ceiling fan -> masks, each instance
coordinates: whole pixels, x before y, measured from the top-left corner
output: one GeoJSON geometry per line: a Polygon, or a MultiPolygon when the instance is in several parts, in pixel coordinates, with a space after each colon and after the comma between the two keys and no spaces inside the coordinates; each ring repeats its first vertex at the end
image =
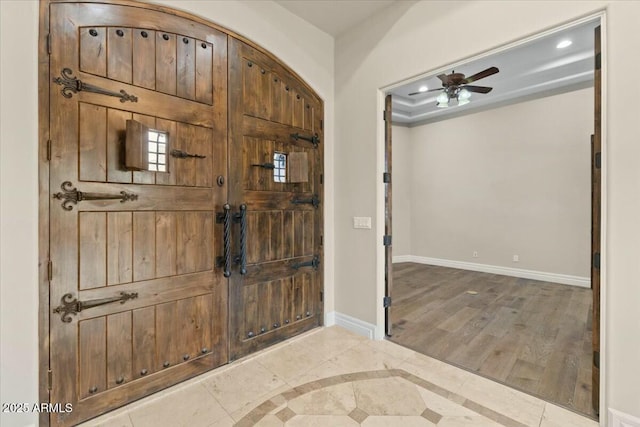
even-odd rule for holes
{"type": "Polygon", "coordinates": [[[493,88],[492,87],[472,85],[468,84],[499,72],[498,67],[491,67],[480,72],[468,77],[461,73],[457,73],[453,70],[451,74],[441,74],[437,76],[442,82],[442,87],[434,89],[415,92],[409,94],[409,96],[413,96],[435,91],[443,90],[445,91],[437,97],[438,107],[447,107],[450,99],[454,99],[458,100],[458,105],[463,105],[468,103],[472,92],[485,94],[490,92],[493,88]]]}

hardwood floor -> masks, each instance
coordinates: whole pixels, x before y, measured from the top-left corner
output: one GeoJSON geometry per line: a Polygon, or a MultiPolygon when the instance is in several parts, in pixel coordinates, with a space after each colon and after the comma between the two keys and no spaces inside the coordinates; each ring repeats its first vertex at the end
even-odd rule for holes
{"type": "Polygon", "coordinates": [[[591,408],[591,290],[578,287],[443,267],[409,263],[394,264],[391,319],[393,323],[392,341],[396,343],[506,384],[512,387],[594,417],[595,413],[591,408]]]}

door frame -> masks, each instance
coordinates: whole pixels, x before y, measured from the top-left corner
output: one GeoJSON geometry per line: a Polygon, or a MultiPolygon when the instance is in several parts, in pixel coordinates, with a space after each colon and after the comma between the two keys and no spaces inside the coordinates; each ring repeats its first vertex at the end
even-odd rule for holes
{"type": "MultiPolygon", "coordinates": [[[[463,58],[455,63],[431,69],[423,73],[377,88],[377,112],[385,111],[385,100],[387,93],[398,87],[418,80],[426,76],[439,74],[473,60],[477,60],[582,23],[599,18],[601,30],[601,177],[601,221],[600,234],[601,248],[600,271],[600,366],[599,403],[600,425],[604,427],[606,419],[606,410],[608,401],[606,376],[607,368],[607,341],[606,331],[608,282],[607,277],[607,255],[608,251],[607,228],[607,204],[608,194],[607,189],[608,173],[607,102],[608,97],[607,78],[607,16],[605,9],[561,23],[552,28],[485,51],[480,54],[463,58]]],[[[382,243],[385,232],[385,185],[382,179],[385,168],[385,121],[382,113],[378,113],[376,125],[376,176],[381,177],[376,183],[376,241],[381,242],[376,247],[376,322],[374,336],[377,340],[384,339],[385,332],[386,311],[383,304],[385,295],[385,270],[386,264],[385,247],[382,243]]]]}

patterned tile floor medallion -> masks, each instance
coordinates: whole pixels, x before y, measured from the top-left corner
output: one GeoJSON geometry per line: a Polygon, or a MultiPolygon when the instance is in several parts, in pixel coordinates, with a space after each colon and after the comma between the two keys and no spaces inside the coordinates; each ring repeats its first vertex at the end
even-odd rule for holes
{"type": "Polygon", "coordinates": [[[371,341],[338,327],[320,328],[141,400],[85,423],[83,427],[115,427],[178,426],[182,427],[317,426],[339,427],[344,426],[389,426],[488,427],[492,426],[523,427],[598,427],[596,421],[410,350],[387,341],[371,341]]]}

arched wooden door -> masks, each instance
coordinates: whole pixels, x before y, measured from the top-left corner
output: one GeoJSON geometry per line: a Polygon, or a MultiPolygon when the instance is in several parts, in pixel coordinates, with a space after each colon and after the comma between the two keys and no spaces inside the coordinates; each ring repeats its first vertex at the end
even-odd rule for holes
{"type": "Polygon", "coordinates": [[[159,11],[128,6],[93,3],[51,3],[49,25],[50,181],[50,339],[51,403],[71,403],[74,411],[51,414],[51,425],[72,425],[227,362],[227,282],[214,262],[223,249],[222,228],[214,217],[226,200],[227,187],[217,185],[217,177],[227,178],[227,35],[206,25],[159,11]],[[155,145],[153,171],[132,171],[125,168],[125,142],[128,119],[168,134],[168,146],[155,145]]]}
{"type": "Polygon", "coordinates": [[[230,271],[230,360],[235,359],[288,337],[322,324],[323,204],[323,106],[321,100],[277,61],[241,41],[229,38],[230,154],[230,207],[235,214],[234,239],[237,249],[234,253],[235,267],[230,271]]]}
{"type": "Polygon", "coordinates": [[[41,52],[41,111],[48,112],[40,123],[48,141],[40,165],[43,182],[40,198],[44,224],[40,239],[48,269],[43,275],[41,366],[46,369],[40,399],[74,409],[40,416],[43,424],[71,426],[321,324],[322,320],[323,104],[309,87],[271,55],[201,19],[158,6],[122,0],[107,3],[42,1],[41,28],[48,33],[41,52]]]}

